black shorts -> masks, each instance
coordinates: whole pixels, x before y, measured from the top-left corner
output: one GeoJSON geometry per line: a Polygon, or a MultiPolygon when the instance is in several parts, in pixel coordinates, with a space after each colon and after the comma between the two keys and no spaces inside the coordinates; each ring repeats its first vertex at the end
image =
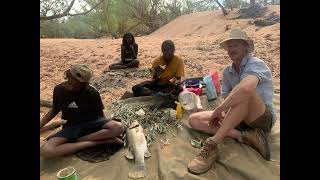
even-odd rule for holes
{"type": "Polygon", "coordinates": [[[71,126],[64,126],[62,130],[51,136],[47,138],[47,140],[53,137],[62,137],[68,139],[68,142],[75,142],[78,138],[86,135],[91,134],[100,130],[103,129],[103,125],[110,121],[103,118],[99,118],[99,119],[92,121],[90,121],[86,122],[71,126]]]}

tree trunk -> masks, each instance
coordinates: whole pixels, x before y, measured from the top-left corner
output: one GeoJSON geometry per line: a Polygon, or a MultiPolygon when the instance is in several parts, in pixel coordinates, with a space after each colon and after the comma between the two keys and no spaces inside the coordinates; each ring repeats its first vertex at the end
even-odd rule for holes
{"type": "Polygon", "coordinates": [[[224,16],[228,15],[228,13],[222,5],[220,4],[218,0],[215,0],[215,1],[219,6],[222,10],[224,15],[224,16]]]}

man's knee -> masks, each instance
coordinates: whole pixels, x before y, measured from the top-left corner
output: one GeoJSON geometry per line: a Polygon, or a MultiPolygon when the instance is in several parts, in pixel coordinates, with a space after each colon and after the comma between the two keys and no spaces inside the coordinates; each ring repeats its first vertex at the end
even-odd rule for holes
{"type": "Polygon", "coordinates": [[[104,128],[108,129],[119,135],[124,132],[124,128],[122,123],[117,121],[113,121],[109,123],[104,126],[104,128]]]}
{"type": "Polygon", "coordinates": [[[40,154],[44,157],[50,158],[55,157],[57,156],[56,151],[55,153],[54,147],[53,147],[50,145],[46,143],[46,144],[43,145],[40,149],[40,154]]]}
{"type": "Polygon", "coordinates": [[[109,69],[111,70],[114,69],[115,65],[114,64],[110,64],[112,65],[109,65],[109,69]]]}
{"type": "Polygon", "coordinates": [[[195,127],[196,122],[199,117],[200,116],[196,113],[194,113],[190,115],[188,121],[189,126],[193,128],[194,127],[195,127]]]}
{"type": "Polygon", "coordinates": [[[136,84],[138,85],[134,85],[132,88],[132,92],[134,93],[134,96],[139,96],[143,90],[143,88],[144,88],[142,84],[136,84]]]}
{"type": "Polygon", "coordinates": [[[116,122],[113,126],[115,127],[113,127],[118,133],[116,134],[120,134],[119,135],[124,132],[124,126],[121,122],[117,122],[116,120],[116,122]]]}
{"type": "Polygon", "coordinates": [[[134,60],[126,66],[131,67],[138,67],[139,65],[139,61],[138,60],[134,60]]]}

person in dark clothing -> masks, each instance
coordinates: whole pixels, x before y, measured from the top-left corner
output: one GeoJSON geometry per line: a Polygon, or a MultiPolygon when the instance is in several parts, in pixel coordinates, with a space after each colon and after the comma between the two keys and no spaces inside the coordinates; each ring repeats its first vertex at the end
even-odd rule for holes
{"type": "Polygon", "coordinates": [[[121,69],[138,67],[139,66],[139,62],[137,58],[138,52],[138,46],[135,42],[135,40],[134,36],[130,33],[125,33],[127,34],[124,34],[121,47],[121,61],[110,65],[109,68],[110,70],[115,69],[121,69]]]}
{"type": "Polygon", "coordinates": [[[105,144],[109,143],[114,144],[123,144],[122,140],[117,137],[124,132],[122,124],[120,122],[106,118],[103,111],[104,107],[99,92],[92,86],[88,84],[92,76],[92,72],[87,65],[81,64],[73,66],[65,72],[67,81],[55,86],[53,93],[53,108],[40,120],[40,129],[50,121],[61,111],[62,115],[61,119],[66,120],[61,131],[49,137],[40,150],[41,155],[47,157],[53,157],[71,154],[80,150],[101,144],[105,144]]]}

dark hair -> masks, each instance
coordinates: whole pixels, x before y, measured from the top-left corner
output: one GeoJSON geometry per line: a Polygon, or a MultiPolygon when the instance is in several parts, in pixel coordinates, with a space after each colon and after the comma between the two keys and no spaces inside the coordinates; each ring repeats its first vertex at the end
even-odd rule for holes
{"type": "Polygon", "coordinates": [[[161,48],[163,49],[165,46],[173,49],[174,50],[175,50],[175,46],[173,41],[169,40],[164,40],[166,41],[163,41],[161,48]]]}
{"type": "Polygon", "coordinates": [[[135,39],[132,33],[128,32],[129,33],[125,33],[123,36],[122,41],[122,45],[126,45],[127,44],[125,40],[125,37],[130,36],[132,39],[132,44],[135,44],[135,39]]]}

